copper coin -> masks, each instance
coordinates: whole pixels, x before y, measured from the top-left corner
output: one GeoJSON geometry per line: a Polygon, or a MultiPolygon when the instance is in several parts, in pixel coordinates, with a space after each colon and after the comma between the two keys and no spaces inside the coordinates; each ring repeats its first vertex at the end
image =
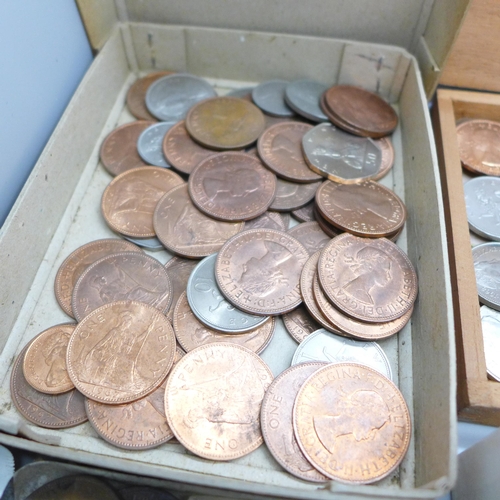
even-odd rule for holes
{"type": "Polygon", "coordinates": [[[413,305],[418,292],[417,275],[407,255],[396,245],[385,238],[371,239],[358,237],[345,233],[336,237],[323,249],[318,264],[318,273],[320,284],[327,297],[336,307],[352,317],[369,322],[387,322],[403,316],[413,305]]]}
{"type": "Polygon", "coordinates": [[[284,221],[286,230],[288,229],[290,225],[291,219],[290,213],[284,212],[280,212],[280,214],[284,221]]]}
{"type": "Polygon", "coordinates": [[[408,409],[405,400],[395,384],[375,370],[362,365],[352,363],[329,364],[312,374],[302,386],[295,401],[293,412],[294,431],[299,445],[308,460],[320,471],[327,476],[340,482],[352,484],[368,484],[379,480],[389,475],[400,464],[408,449],[411,435],[411,423],[408,409]]]}
{"type": "Polygon", "coordinates": [[[316,222],[320,225],[321,229],[329,236],[333,238],[339,235],[341,232],[338,227],[333,226],[330,222],[325,219],[321,213],[317,208],[315,203],[313,211],[316,222]]]}
{"type": "Polygon", "coordinates": [[[278,230],[282,231],[286,231],[287,226],[285,226],[285,222],[282,216],[276,212],[268,211],[254,219],[249,220],[245,222],[245,230],[254,229],[265,228],[278,230]]]}
{"type": "Polygon", "coordinates": [[[323,111],[328,117],[331,122],[337,127],[354,135],[362,135],[362,131],[348,122],[344,120],[336,114],[330,109],[325,98],[325,94],[324,93],[320,100],[320,107],[323,111]]]}
{"type": "Polygon", "coordinates": [[[379,139],[374,140],[375,144],[380,148],[382,155],[381,163],[380,168],[378,172],[372,179],[376,181],[384,177],[392,168],[394,164],[395,157],[395,153],[394,148],[391,141],[388,137],[384,137],[379,139]]]}
{"type": "Polygon", "coordinates": [[[160,385],[171,368],[175,354],[175,335],[168,319],[155,308],[143,303],[127,300],[107,304],[93,311],[79,323],[70,340],[67,352],[68,373],[76,388],[90,399],[107,404],[119,404],[134,401],[150,393],[160,385]]]}
{"type": "Polygon", "coordinates": [[[305,183],[313,182],[321,180],[321,176],[311,170],[305,162],[302,151],[302,139],[303,135],[314,127],[304,123],[288,121],[274,125],[266,129],[260,137],[258,141],[258,153],[264,163],[281,178],[294,182],[305,183]]]}
{"type": "Polygon", "coordinates": [[[213,460],[231,460],[244,456],[259,447],[263,440],[261,432],[259,415],[263,397],[273,378],[270,369],[257,355],[244,347],[226,343],[216,344],[202,346],[186,354],[174,368],[168,379],[165,400],[165,408],[168,422],[177,439],[191,452],[201,457],[213,460]]]}
{"type": "Polygon", "coordinates": [[[308,257],[307,251],[301,243],[287,233],[266,229],[252,229],[241,233],[232,238],[221,248],[216,261],[216,279],[222,293],[226,299],[238,308],[251,314],[274,315],[289,312],[302,302],[299,286],[300,273],[308,257]]]}
{"type": "Polygon", "coordinates": [[[374,181],[367,181],[357,184],[341,184],[330,181],[325,181],[318,190],[316,194],[316,207],[327,220],[341,231],[349,232],[358,236],[373,237],[382,237],[396,233],[403,227],[407,214],[405,205],[399,197],[391,190],[374,181]]]}
{"type": "Polygon", "coordinates": [[[98,260],[108,255],[124,251],[131,251],[142,252],[136,245],[120,239],[103,239],[90,242],[74,250],[62,263],[56,275],[55,282],[55,293],[57,301],[66,314],[73,317],[71,302],[74,286],[85,269],[98,260]]]}
{"type": "Polygon", "coordinates": [[[156,118],[150,114],[145,105],[145,96],[149,86],[161,77],[171,74],[172,73],[163,71],[149,74],[144,77],[138,79],[130,86],[126,99],[127,106],[132,115],[134,115],[137,119],[142,120],[156,121],[156,118]]]}
{"type": "Polygon", "coordinates": [[[234,97],[224,97],[211,98],[196,104],[189,111],[186,118],[186,128],[193,139],[206,147],[218,150],[241,149],[255,142],[263,131],[265,124],[263,113],[253,104],[245,100],[234,97]]]}
{"type": "Polygon", "coordinates": [[[75,324],[60,324],[52,327],[42,332],[32,340],[24,356],[23,369],[23,373],[28,383],[35,389],[41,392],[49,394],[60,394],[75,388],[67,373],[66,362],[66,352],[69,339],[76,326],[75,324]]]}
{"type": "Polygon", "coordinates": [[[161,311],[167,311],[172,301],[172,287],[167,273],[162,264],[154,258],[142,253],[128,252],[121,252],[110,255],[99,260],[90,266],[83,272],[75,286],[72,299],[72,305],[75,318],[79,321],[99,307],[108,303],[123,300],[133,300],[147,304],[161,311]]]}
{"type": "Polygon", "coordinates": [[[23,348],[15,361],[11,373],[10,388],[12,400],[17,409],[25,419],[34,424],[42,427],[51,428],[66,428],[75,426],[85,422],[87,418],[84,405],[84,398],[77,390],[73,390],[60,394],[55,395],[42,393],[34,389],[26,380],[23,373],[23,364],[26,351],[29,347],[29,344],[23,348]]]}
{"type": "Polygon", "coordinates": [[[271,317],[264,324],[249,332],[233,334],[223,333],[212,329],[200,322],[191,310],[185,293],[183,293],[179,299],[176,305],[173,318],[173,324],[176,337],[179,343],[187,353],[202,345],[224,342],[241,345],[258,354],[262,352],[267,346],[271,340],[274,333],[275,325],[275,319],[271,317]]]}
{"type": "Polygon", "coordinates": [[[296,210],[292,210],[293,217],[301,222],[308,222],[315,221],[314,210],[315,204],[314,200],[304,206],[296,210]]]}
{"type": "Polygon", "coordinates": [[[321,184],[321,182],[316,182],[305,184],[301,184],[284,180],[278,178],[276,185],[276,196],[272,203],[270,209],[278,211],[288,211],[297,209],[305,205],[314,199],[317,190],[321,184]]]}
{"type": "Polygon", "coordinates": [[[321,473],[307,460],[297,444],[293,429],[293,407],[297,393],[306,380],[319,369],[324,367],[328,363],[316,362],[311,362],[292,366],[280,374],[270,385],[263,399],[261,410],[261,424],[264,440],[269,450],[273,456],[283,468],[292,474],[304,480],[316,482],[325,482],[329,479],[321,473]]]}
{"type": "Polygon", "coordinates": [[[203,212],[213,218],[226,221],[240,221],[252,219],[262,214],[269,208],[276,194],[276,178],[274,174],[265,168],[258,159],[245,153],[235,152],[223,152],[201,161],[189,178],[189,193],[194,204],[203,212]]]}
{"type": "Polygon", "coordinates": [[[101,147],[100,154],[101,161],[106,169],[111,175],[115,176],[128,170],[140,167],[148,166],[139,155],[137,149],[137,141],[141,133],[154,122],[146,121],[135,121],[123,125],[113,130],[105,139],[101,147]]]}
{"type": "Polygon", "coordinates": [[[187,184],[183,184],[166,193],[158,203],[153,218],[154,227],[158,237],[164,246],[170,251],[184,257],[199,259],[218,251],[227,240],[242,230],[244,226],[244,222],[229,222],[217,221],[198,210],[189,197],[187,184]]]}
{"type": "Polygon", "coordinates": [[[321,228],[317,222],[313,221],[296,225],[287,232],[301,243],[302,243],[310,255],[311,255],[324,247],[331,239],[321,228]]]}
{"type": "Polygon", "coordinates": [[[282,318],[286,329],[291,336],[300,344],[308,335],[321,328],[321,325],[315,321],[309,313],[305,305],[301,305],[290,312],[283,315],[282,318]]]}
{"type": "Polygon", "coordinates": [[[112,230],[127,236],[135,238],[150,238],[156,236],[153,226],[153,215],[156,205],[162,196],[171,189],[185,181],[177,174],[169,169],[154,167],[142,167],[135,169],[129,170],[115,177],[103,193],[101,205],[101,210],[105,220],[112,230]]]}

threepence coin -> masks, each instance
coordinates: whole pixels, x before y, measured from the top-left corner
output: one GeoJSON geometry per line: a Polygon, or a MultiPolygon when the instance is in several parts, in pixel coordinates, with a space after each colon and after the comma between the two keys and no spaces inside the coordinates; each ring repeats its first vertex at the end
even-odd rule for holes
{"type": "Polygon", "coordinates": [[[290,83],[286,86],[285,93],[285,101],[295,112],[314,122],[325,122],[329,120],[323,111],[320,106],[320,100],[322,95],[329,88],[325,85],[311,80],[299,80],[290,83]]]}
{"type": "Polygon", "coordinates": [[[314,199],[317,190],[321,184],[321,181],[306,184],[293,182],[278,178],[276,184],[276,195],[269,209],[281,212],[295,210],[305,205],[314,199]]]}
{"type": "Polygon", "coordinates": [[[158,79],[171,74],[170,72],[156,72],[146,75],[146,76],[135,81],[128,91],[126,100],[129,111],[139,120],[146,120],[153,121],[157,119],[154,116],[150,114],[145,105],[145,96],[148,89],[151,84],[158,79]]]}
{"type": "Polygon", "coordinates": [[[499,196],[500,188],[500,178],[488,176],[480,176],[470,180],[464,184],[464,190],[468,222],[471,230],[477,234],[491,240],[500,241],[500,200],[499,196]]]}
{"type": "Polygon", "coordinates": [[[151,165],[166,168],[170,166],[166,160],[162,148],[163,141],[167,131],[177,122],[161,122],[150,126],[142,132],[138,139],[137,145],[138,153],[145,162],[151,165]]]}
{"type": "Polygon", "coordinates": [[[252,90],[252,98],[254,103],[267,114],[278,117],[293,117],[295,112],[285,103],[285,91],[286,87],[289,82],[282,80],[272,80],[261,83],[252,90]]]}
{"type": "Polygon", "coordinates": [[[288,332],[296,342],[300,343],[309,335],[322,327],[312,318],[306,307],[303,304],[292,311],[283,315],[282,317],[285,327],[288,332]]]}
{"type": "Polygon", "coordinates": [[[486,243],[477,246],[472,249],[477,288],[480,302],[496,310],[500,310],[500,243],[486,243]]]}

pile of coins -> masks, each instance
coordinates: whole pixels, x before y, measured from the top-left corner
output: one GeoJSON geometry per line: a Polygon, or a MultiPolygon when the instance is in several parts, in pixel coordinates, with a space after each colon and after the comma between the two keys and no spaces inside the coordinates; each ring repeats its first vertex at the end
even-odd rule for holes
{"type": "Polygon", "coordinates": [[[406,206],[394,192],[376,182],[391,169],[395,155],[388,135],[397,126],[397,116],[390,105],[372,93],[350,86],[325,87],[308,79],[291,83],[275,80],[219,98],[210,84],[192,75],[157,73],[136,81],[127,95],[128,108],[139,120],[120,126],[107,136],[101,148],[101,162],[113,178],[102,195],[101,213],[110,228],[125,239],[96,240],[77,249],[63,261],[55,280],[55,295],[63,310],[79,322],[53,326],[32,340],[21,352],[13,367],[11,389],[15,406],[31,423],[52,428],[73,426],[88,419],[99,436],[119,448],[139,450],[158,446],[174,437],[192,453],[209,460],[230,460],[246,455],[265,442],[274,457],[289,472],[302,479],[319,482],[331,479],[354,484],[370,483],[386,477],[398,466],[408,449],[411,427],[407,405],[392,379],[388,357],[375,341],[398,333],[410,319],[418,289],[416,272],[408,258],[395,243],[406,221],[406,206]],[[290,367],[275,378],[259,355],[271,341],[278,320],[299,344],[290,367]],[[175,255],[164,265],[141,249],[165,249],[175,255]],[[289,229],[290,215],[303,222],[289,229]]]}

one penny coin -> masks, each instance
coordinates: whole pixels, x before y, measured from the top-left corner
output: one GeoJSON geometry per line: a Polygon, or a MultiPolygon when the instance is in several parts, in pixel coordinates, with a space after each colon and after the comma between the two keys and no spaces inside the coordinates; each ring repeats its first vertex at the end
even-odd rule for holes
{"type": "Polygon", "coordinates": [[[342,232],[337,227],[332,225],[329,221],[326,220],[318,209],[315,203],[313,209],[314,218],[324,232],[331,238],[338,236],[342,232]]]}
{"type": "Polygon", "coordinates": [[[376,181],[384,177],[392,168],[394,164],[395,158],[395,153],[393,145],[391,140],[387,136],[379,139],[374,140],[375,144],[380,148],[382,156],[381,159],[381,163],[379,171],[372,179],[376,181]]]}
{"type": "Polygon", "coordinates": [[[254,219],[249,220],[245,222],[245,230],[254,229],[265,228],[278,230],[282,231],[286,231],[287,226],[285,226],[285,222],[282,216],[276,212],[268,211],[254,219]]]}
{"type": "Polygon", "coordinates": [[[295,210],[292,210],[292,214],[294,218],[301,222],[308,222],[315,221],[314,210],[315,204],[314,200],[303,207],[295,210]]]}
{"type": "Polygon", "coordinates": [[[271,210],[280,211],[289,211],[297,209],[309,203],[315,196],[317,190],[321,184],[321,182],[316,182],[304,184],[288,181],[278,178],[276,184],[276,195],[270,207],[271,210]]]}
{"type": "Polygon", "coordinates": [[[312,317],[309,313],[306,307],[302,304],[291,312],[287,313],[282,316],[283,322],[288,333],[299,343],[300,343],[309,335],[320,328],[320,325],[312,317]]]}
{"type": "Polygon", "coordinates": [[[296,225],[287,232],[301,243],[302,243],[310,255],[315,253],[326,245],[331,239],[321,228],[317,222],[313,221],[296,225]]]}

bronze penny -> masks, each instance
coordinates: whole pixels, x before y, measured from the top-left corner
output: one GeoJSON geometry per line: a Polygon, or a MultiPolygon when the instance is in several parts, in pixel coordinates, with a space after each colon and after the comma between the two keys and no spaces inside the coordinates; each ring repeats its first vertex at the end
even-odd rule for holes
{"type": "Polygon", "coordinates": [[[150,114],[145,105],[145,96],[149,86],[161,77],[171,74],[172,73],[163,71],[149,74],[146,76],[138,79],[130,86],[126,99],[127,106],[132,115],[134,115],[137,119],[142,120],[156,121],[156,118],[150,114]]]}
{"type": "Polygon", "coordinates": [[[67,361],[68,373],[76,388],[90,399],[107,404],[121,404],[137,400],[152,392],[162,383],[171,368],[175,354],[175,335],[168,319],[155,308],[143,303],[127,300],[107,304],[97,309],[84,318],[78,325],[70,339],[67,352],[67,361]]]}
{"type": "Polygon", "coordinates": [[[315,221],[314,210],[315,204],[314,200],[309,203],[303,207],[296,210],[292,210],[292,214],[294,218],[301,222],[308,222],[315,221]]]}
{"type": "Polygon", "coordinates": [[[244,456],[259,447],[263,442],[259,417],[261,404],[265,393],[273,378],[270,369],[257,355],[244,347],[232,344],[222,343],[202,346],[188,353],[177,363],[168,379],[165,398],[165,411],[169,425],[177,438],[187,449],[198,456],[212,460],[231,460],[244,456]]]}
{"type": "Polygon", "coordinates": [[[66,362],[66,352],[69,339],[77,324],[61,324],[52,327],[42,332],[32,340],[24,356],[23,369],[23,373],[27,382],[35,389],[41,392],[49,394],[60,394],[75,388],[67,373],[66,362]]]}
{"type": "Polygon", "coordinates": [[[263,315],[275,315],[289,312],[302,302],[299,285],[300,273],[308,257],[307,251],[301,243],[287,233],[266,229],[252,229],[241,233],[230,239],[220,250],[216,262],[216,279],[222,293],[228,301],[241,310],[254,314],[263,315]]]}
{"type": "Polygon", "coordinates": [[[302,139],[303,135],[314,127],[304,123],[288,121],[274,125],[266,129],[260,137],[258,141],[258,153],[263,162],[277,175],[282,178],[293,182],[306,183],[318,181],[323,178],[309,168],[304,159],[302,151],[302,139]]]}
{"type": "Polygon", "coordinates": [[[275,329],[275,319],[271,317],[264,324],[249,332],[235,334],[223,333],[212,329],[200,322],[193,313],[189,305],[185,291],[180,297],[175,308],[173,318],[173,325],[177,340],[185,351],[189,352],[200,346],[214,343],[227,342],[233,344],[241,345],[258,354],[262,352],[267,346],[271,340],[275,329]]]}
{"type": "Polygon", "coordinates": [[[217,221],[198,210],[189,197],[187,183],[173,189],[164,195],[158,203],[154,213],[153,222],[157,237],[168,250],[183,257],[199,259],[218,251],[227,240],[242,230],[244,226],[244,222],[229,222],[217,221]]]}
{"type": "Polygon", "coordinates": [[[411,423],[408,409],[402,394],[392,382],[377,371],[362,365],[352,363],[328,364],[318,370],[306,380],[300,389],[294,404],[293,415],[294,432],[300,447],[306,457],[314,467],[329,477],[340,482],[352,484],[368,484],[379,480],[389,475],[400,463],[408,450],[411,434],[411,423]]]}
{"type": "Polygon", "coordinates": [[[276,176],[264,167],[259,159],[245,153],[235,152],[223,152],[201,161],[189,178],[189,193],[194,204],[203,212],[213,218],[226,221],[242,221],[252,219],[262,214],[269,208],[276,194],[276,176]]]}
{"type": "Polygon", "coordinates": [[[295,238],[301,243],[302,243],[310,255],[311,255],[324,247],[331,239],[321,228],[317,222],[316,221],[299,224],[288,230],[288,234],[292,235],[295,238]]]}
{"type": "Polygon", "coordinates": [[[245,100],[234,97],[224,96],[211,98],[200,102],[191,107],[186,118],[186,128],[192,138],[202,145],[216,150],[241,149],[255,142],[263,131],[265,126],[265,121],[262,111],[253,104],[245,100]]]}
{"type": "Polygon", "coordinates": [[[66,314],[73,317],[71,302],[74,286],[85,269],[98,260],[108,255],[124,251],[128,251],[143,252],[140,248],[132,243],[119,239],[101,239],[86,244],[73,251],[62,263],[56,275],[55,282],[55,293],[57,301],[66,314]]]}
{"type": "Polygon", "coordinates": [[[388,137],[384,137],[379,139],[374,140],[375,144],[380,148],[382,155],[380,168],[379,172],[372,179],[376,181],[384,177],[392,168],[394,164],[395,156],[394,148],[391,141],[388,137]]]}
{"type": "Polygon", "coordinates": [[[285,222],[282,216],[276,212],[268,211],[260,216],[254,219],[249,220],[245,222],[245,230],[251,229],[255,229],[264,228],[273,229],[282,231],[286,231],[287,226],[285,226],[285,222]]]}
{"type": "Polygon", "coordinates": [[[176,186],[185,182],[178,174],[168,169],[156,167],[142,167],[126,171],[114,178],[103,193],[101,205],[101,210],[105,220],[112,230],[133,238],[150,238],[156,236],[153,226],[153,214],[157,203],[164,194],[176,186]]]}
{"type": "Polygon", "coordinates": [[[290,211],[302,207],[314,199],[317,190],[321,184],[321,182],[317,182],[305,184],[301,184],[284,180],[278,178],[276,185],[276,196],[272,203],[270,209],[278,211],[290,211]]]}
{"type": "Polygon", "coordinates": [[[133,300],[151,305],[162,312],[168,310],[172,301],[172,286],[167,273],[162,264],[154,258],[142,253],[128,252],[120,252],[104,257],[90,266],[83,272],[75,286],[72,299],[72,306],[75,317],[79,322],[92,311],[105,304],[121,300],[133,300]]]}
{"type": "Polygon", "coordinates": [[[168,319],[172,322],[173,318],[174,308],[180,296],[186,291],[188,280],[192,271],[198,263],[198,261],[186,259],[179,257],[172,257],[164,266],[170,279],[172,286],[172,303],[166,315],[168,319]]]}
{"type": "Polygon", "coordinates": [[[374,181],[367,181],[357,184],[341,184],[330,181],[325,181],[318,190],[316,194],[316,207],[324,218],[343,232],[349,232],[359,236],[372,237],[382,237],[396,233],[403,227],[406,219],[406,207],[400,198],[391,190],[374,181]]]}
{"type": "Polygon", "coordinates": [[[283,315],[282,318],[286,329],[293,339],[299,343],[301,343],[308,335],[321,328],[321,325],[315,321],[309,313],[306,307],[303,304],[292,311],[283,315]]]}
{"type": "Polygon", "coordinates": [[[330,222],[325,219],[321,213],[317,208],[315,203],[313,210],[314,216],[316,221],[324,232],[331,238],[338,236],[341,232],[338,227],[333,226],[330,222]]]}
{"type": "Polygon", "coordinates": [[[336,237],[323,249],[318,264],[318,275],[320,284],[328,299],[339,309],[350,316],[366,322],[387,322],[403,316],[413,305],[418,292],[417,275],[407,255],[396,245],[385,238],[371,239],[358,237],[345,233],[336,237]]]}
{"type": "Polygon", "coordinates": [[[51,428],[66,428],[75,426],[81,424],[87,420],[84,403],[84,397],[75,389],[65,393],[55,395],[42,393],[34,389],[26,380],[23,373],[23,365],[25,352],[29,347],[29,343],[19,354],[14,363],[11,374],[10,386],[12,401],[17,409],[25,419],[34,424],[42,427],[51,428]]]}
{"type": "Polygon", "coordinates": [[[164,155],[171,166],[180,172],[189,175],[201,161],[207,158],[215,153],[215,151],[207,149],[193,141],[185,127],[185,121],[181,121],[169,129],[164,138],[162,147],[164,155]]]}
{"type": "Polygon", "coordinates": [[[286,230],[289,228],[291,220],[291,217],[289,213],[285,212],[280,212],[280,214],[283,219],[285,226],[286,230]]]}
{"type": "Polygon", "coordinates": [[[319,362],[311,362],[309,363],[302,363],[291,367],[281,373],[270,385],[263,399],[261,410],[261,424],[264,440],[269,450],[273,456],[283,468],[295,476],[308,481],[319,482],[325,482],[329,479],[321,473],[308,462],[298,445],[293,430],[293,408],[295,399],[300,388],[309,377],[319,369],[327,365],[327,363],[319,362]]]}
{"type": "Polygon", "coordinates": [[[141,133],[153,123],[149,121],[135,121],[123,125],[113,130],[105,139],[101,147],[100,154],[101,161],[106,169],[111,175],[115,176],[128,170],[139,167],[148,166],[139,155],[137,149],[137,141],[141,133]]]}

